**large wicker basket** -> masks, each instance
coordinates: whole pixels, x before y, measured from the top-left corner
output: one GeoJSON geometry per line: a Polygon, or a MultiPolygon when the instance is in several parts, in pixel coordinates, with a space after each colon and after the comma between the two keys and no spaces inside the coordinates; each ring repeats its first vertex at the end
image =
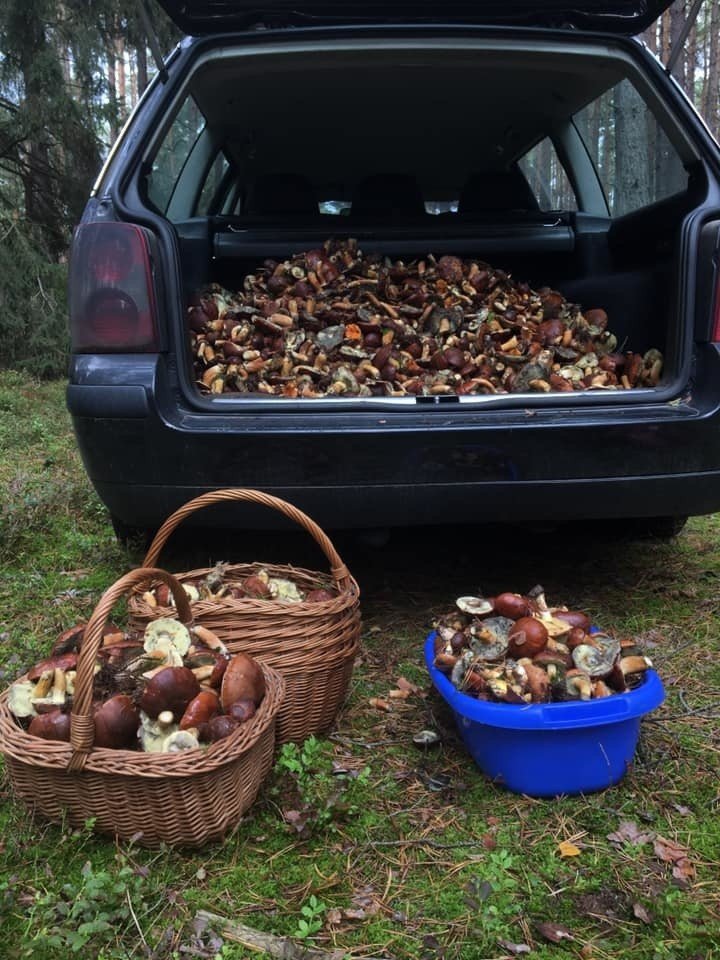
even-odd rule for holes
{"type": "MultiPolygon", "coordinates": [[[[304,529],[316,542],[328,560],[330,575],[293,567],[264,564],[233,564],[225,567],[228,578],[241,579],[264,567],[270,575],[291,578],[302,588],[313,589],[320,582],[331,582],[338,595],[328,601],[287,603],[264,599],[222,597],[218,600],[199,600],[192,604],[194,622],[210,629],[224,641],[232,652],[247,652],[281,672],[287,682],[287,694],[278,719],[278,742],[300,742],[312,734],[324,734],[331,728],[346,695],[358,646],[360,630],[359,588],[328,537],[316,523],[300,510],[283,500],[258,491],[236,488],[205,494],[190,501],[170,516],[158,531],[144,560],[144,566],[153,566],[169,537],[186,518],[205,507],[227,502],[244,502],[262,505],[277,511],[304,529]]],[[[172,607],[152,607],[143,598],[141,590],[136,590],[129,603],[132,624],[142,630],[152,619],[176,615],[172,607]]],[[[211,571],[206,568],[175,575],[180,582],[199,581],[211,571]]]]}
{"type": "Polygon", "coordinates": [[[81,825],[92,818],[96,830],[153,847],[161,843],[195,847],[220,838],[236,826],[255,798],[272,762],[275,739],[275,722],[284,694],[284,680],[264,663],[266,694],[254,717],[226,738],[208,747],[172,754],[157,754],[93,747],[94,725],[92,710],[94,668],[105,622],[115,602],[138,584],[164,580],[172,590],[181,621],[191,624],[191,612],[184,591],[173,577],[159,569],[138,569],[122,577],[102,595],[87,625],[78,663],[72,712],[70,743],[49,741],[27,734],[9,711],[7,690],[0,697],[0,751],[4,754],[13,790],[31,809],[49,819],[81,825]]]}

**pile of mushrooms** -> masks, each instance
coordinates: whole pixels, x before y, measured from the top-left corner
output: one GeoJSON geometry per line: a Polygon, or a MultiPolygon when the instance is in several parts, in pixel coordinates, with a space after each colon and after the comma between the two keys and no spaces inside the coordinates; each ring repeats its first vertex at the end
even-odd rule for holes
{"type": "MultiPolygon", "coordinates": [[[[206,576],[196,581],[185,580],[182,585],[191,603],[201,600],[220,600],[224,598],[270,600],[290,604],[302,602],[323,602],[337,597],[337,591],[331,587],[318,584],[313,590],[303,590],[297,583],[290,579],[271,575],[265,568],[259,567],[252,573],[239,579],[233,576],[230,568],[224,563],[217,563],[206,576]]],[[[143,594],[143,601],[153,609],[161,607],[174,607],[174,601],[169,587],[164,582],[143,594]]]]}
{"type": "Polygon", "coordinates": [[[561,606],[548,607],[543,587],[537,586],[526,595],[508,592],[489,598],[464,596],[457,599],[455,610],[444,616],[436,623],[435,666],[448,675],[457,689],[481,700],[520,704],[575,700],[588,700],[625,692],[635,686],[652,663],[638,651],[634,641],[591,630],[591,620],[586,613],[561,606]]]}
{"type": "Polygon", "coordinates": [[[584,310],[547,286],[536,290],[482,261],[446,256],[405,263],[374,255],[364,256],[354,240],[326,242],[322,247],[279,261],[270,259],[244,280],[242,291],[232,293],[214,284],[196,297],[187,315],[197,385],[203,393],[259,394],[288,398],[503,394],[615,390],[657,386],[662,373],[663,355],[654,348],[641,355],[624,349],[608,328],[608,316],[603,308],[584,310]]]}
{"type": "MultiPolygon", "coordinates": [[[[112,625],[106,629],[95,667],[95,689],[97,698],[93,704],[95,728],[94,744],[98,747],[175,753],[219,741],[253,717],[265,694],[265,678],[259,665],[251,656],[242,653],[231,656],[225,646],[211,631],[199,626],[187,627],[175,619],[160,618],[149,624],[141,638],[124,634],[112,625]]],[[[35,665],[24,677],[11,685],[8,697],[8,708],[31,735],[51,740],[70,741],[70,718],[78,658],[85,625],[80,624],[61,635],[49,658],[35,665]]]]}

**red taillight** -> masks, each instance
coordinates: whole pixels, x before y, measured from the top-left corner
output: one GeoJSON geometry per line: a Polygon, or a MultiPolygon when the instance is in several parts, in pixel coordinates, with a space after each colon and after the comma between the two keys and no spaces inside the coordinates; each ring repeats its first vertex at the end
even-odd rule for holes
{"type": "Polygon", "coordinates": [[[158,349],[156,309],[147,239],[143,230],[135,225],[120,223],[95,223],[83,225],[76,231],[72,251],[69,287],[72,348],[74,352],[151,352],[158,349]]]}

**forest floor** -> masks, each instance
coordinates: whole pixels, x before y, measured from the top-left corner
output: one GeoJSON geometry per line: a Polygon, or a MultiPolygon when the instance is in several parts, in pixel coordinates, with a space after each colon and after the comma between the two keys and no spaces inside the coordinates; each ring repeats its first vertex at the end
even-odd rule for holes
{"type": "MultiPolygon", "coordinates": [[[[284,751],[250,813],[225,841],[198,851],[148,850],[95,835],[90,822],[78,830],[34,820],[16,800],[7,776],[0,785],[0,955],[9,959],[70,957],[240,960],[257,955],[232,940],[231,930],[202,911],[326,951],[335,958],[411,960],[498,960],[511,957],[646,960],[706,960],[720,953],[720,517],[695,518],[672,542],[631,541],[586,525],[556,533],[472,527],[394,532],[388,544],[371,547],[345,535],[334,540],[362,589],[362,644],[347,702],[330,737],[284,751]],[[476,591],[527,590],[540,579],[550,598],[590,612],[597,624],[640,640],[666,684],[667,702],[644,721],[635,764],[620,784],[602,793],[540,801],[508,792],[484,778],[462,747],[449,714],[429,686],[421,646],[434,617],[448,610],[456,596],[476,591]],[[386,697],[402,676],[420,691],[380,712],[369,701],[386,697]],[[412,734],[430,725],[443,735],[440,749],[423,755],[412,744],[412,734]],[[283,814],[300,804],[302,833],[283,814]]],[[[64,383],[33,383],[17,373],[0,373],[0,677],[4,686],[45,654],[60,631],[88,615],[102,590],[141,560],[141,551],[116,544],[107,514],[84,476],[63,402],[64,383]]],[[[197,534],[162,557],[170,569],[183,570],[220,560],[286,562],[323,569],[302,535],[242,536],[223,542],[197,534]]]]}

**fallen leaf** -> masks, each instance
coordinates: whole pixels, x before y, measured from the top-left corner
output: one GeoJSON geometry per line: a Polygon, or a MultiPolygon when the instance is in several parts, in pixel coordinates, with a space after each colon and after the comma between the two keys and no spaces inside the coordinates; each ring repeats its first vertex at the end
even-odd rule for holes
{"type": "Polygon", "coordinates": [[[325,916],[326,922],[331,926],[336,926],[340,924],[342,920],[342,913],[340,909],[334,908],[330,908],[327,912],[325,916]]]}
{"type": "Polygon", "coordinates": [[[207,878],[207,871],[204,867],[200,867],[196,872],[195,876],[197,880],[202,881],[207,878]]]}
{"type": "Polygon", "coordinates": [[[691,814],[691,810],[686,806],[679,804],[672,803],[672,807],[681,815],[684,816],[688,816],[691,814]]]}
{"type": "Polygon", "coordinates": [[[369,699],[369,705],[374,708],[386,712],[391,712],[391,706],[389,702],[381,698],[374,697],[369,699]]]}
{"type": "Polygon", "coordinates": [[[658,835],[655,839],[654,846],[654,852],[657,857],[665,862],[674,862],[686,858],[688,853],[687,849],[674,841],[668,840],[658,835]]]}
{"type": "Polygon", "coordinates": [[[367,915],[365,910],[361,908],[347,908],[342,911],[344,918],[352,920],[361,920],[366,919],[367,915]]]}
{"type": "Polygon", "coordinates": [[[645,924],[650,924],[652,921],[651,916],[643,905],[639,903],[633,903],[633,913],[635,917],[645,924]]]}
{"type": "Polygon", "coordinates": [[[682,858],[675,862],[672,872],[673,877],[682,881],[686,881],[694,879],[696,874],[695,867],[688,858],[682,858]]]}
{"type": "Polygon", "coordinates": [[[498,942],[501,947],[514,955],[527,954],[531,952],[530,946],[524,943],[513,943],[507,940],[499,939],[498,942]]]}
{"type": "Polygon", "coordinates": [[[562,858],[578,856],[581,854],[581,849],[571,842],[566,840],[558,844],[558,851],[562,858]]]}
{"type": "Polygon", "coordinates": [[[497,841],[491,833],[487,833],[482,836],[481,841],[484,848],[488,850],[492,850],[496,849],[497,845],[497,841]]]}
{"type": "Polygon", "coordinates": [[[414,684],[401,675],[396,682],[396,686],[401,690],[406,691],[411,694],[416,694],[419,692],[419,688],[414,684]]]}
{"type": "Polygon", "coordinates": [[[607,839],[612,842],[621,844],[628,843],[639,845],[652,841],[655,837],[655,834],[650,832],[641,832],[637,824],[633,821],[621,821],[617,830],[607,835],[607,839]]]}
{"type": "Polygon", "coordinates": [[[574,940],[573,936],[567,928],[563,925],[546,922],[535,923],[538,933],[545,939],[550,942],[557,943],[563,940],[574,940]]]}
{"type": "Polygon", "coordinates": [[[311,815],[308,811],[288,810],[282,810],[283,816],[286,822],[296,830],[300,834],[304,833],[311,815]]]}

